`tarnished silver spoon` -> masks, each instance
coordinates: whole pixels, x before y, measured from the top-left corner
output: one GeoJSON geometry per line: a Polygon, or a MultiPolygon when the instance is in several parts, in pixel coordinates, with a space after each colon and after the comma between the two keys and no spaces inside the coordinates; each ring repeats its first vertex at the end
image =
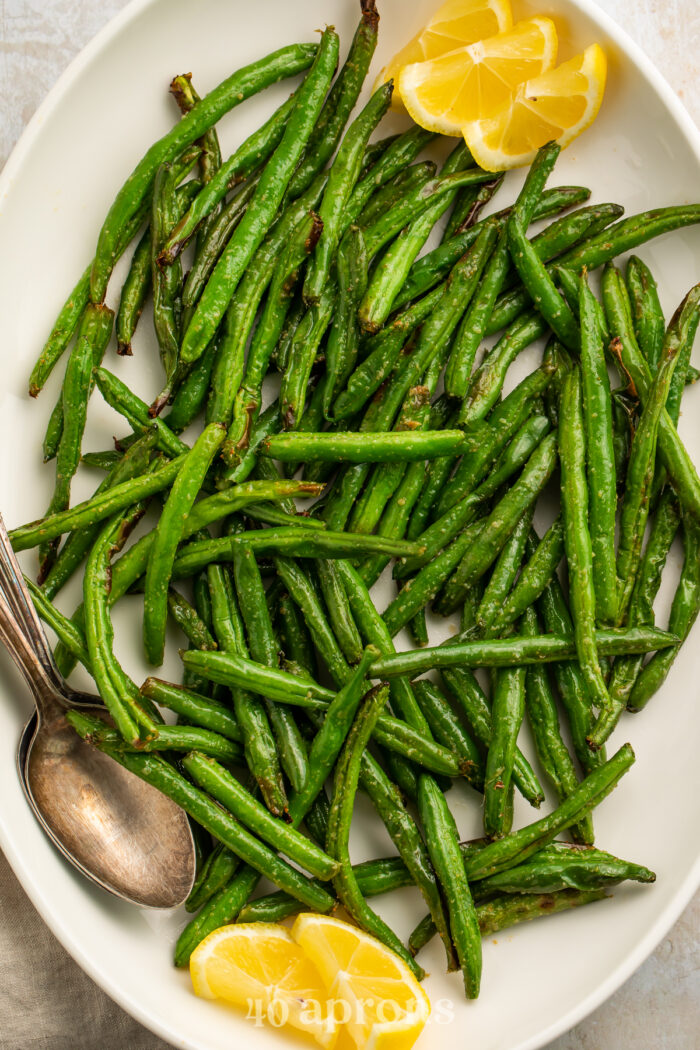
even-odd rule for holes
{"type": "Polygon", "coordinates": [[[75,692],[59,674],[0,517],[0,637],[30,687],[37,709],[22,731],[17,752],[17,767],[24,793],[40,824],[63,855],[88,878],[123,899],[151,908],[169,908],[181,904],[190,892],[196,872],[193,836],[185,813],[169,799],[81,739],[64,718],[66,710],[73,706],[103,717],[108,713],[97,696],[75,692]]]}

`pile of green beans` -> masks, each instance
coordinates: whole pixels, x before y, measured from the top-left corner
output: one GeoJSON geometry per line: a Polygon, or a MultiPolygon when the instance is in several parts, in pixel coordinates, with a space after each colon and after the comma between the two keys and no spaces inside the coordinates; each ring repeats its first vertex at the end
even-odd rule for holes
{"type": "Polygon", "coordinates": [[[92,676],[112,720],[70,713],[75,731],[181,805],[198,827],[198,873],[174,959],[182,967],[207,933],[228,922],[277,921],[304,908],[327,912],[338,904],[423,976],[415,955],[436,930],[469,998],[477,997],[482,977],[481,937],[513,924],[598,900],[619,881],[652,882],[653,872],[594,847],[594,811],[635,760],[629,743],[608,759],[604,746],[626,709],[640,712],[662,685],[700,610],[700,479],[676,429],[700,315],[700,285],[690,290],[667,326],[653,274],[640,256],[614,261],[654,237],[700,221],[700,205],[683,204],[625,218],[619,204],[588,204],[588,188],[548,186],[560,149],[554,142],[541,148],[515,201],[485,214],[508,190],[507,178],[480,170],[460,141],[441,166],[422,154],[438,137],[417,127],[371,142],[391,101],[392,84],[379,85],[356,111],[376,45],[379,19],[374,0],[361,0],[358,29],[337,77],[338,37],[329,27],[315,44],[293,44],[246,67],[200,98],[188,75],[175,76],[171,90],[184,116],[139,161],[107,214],[92,263],[71,291],[30,376],[29,393],[36,398],[63,354],[68,364],[43,445],[46,460],[55,459],[55,484],[45,517],[12,529],[13,548],[39,550],[39,582],[29,586],[39,614],[58,637],[57,662],[67,674],[78,661],[92,676]],[[121,600],[142,612],[144,653],[154,671],[162,665],[172,629],[181,636],[182,681],[148,677],[140,689],[122,669],[111,609],[121,600]],[[226,159],[215,126],[222,115],[267,85],[302,73],[296,91],[226,159]],[[151,313],[163,374],[145,401],[103,361],[107,353],[139,357],[143,318],[151,313]],[[409,884],[417,886],[428,910],[405,945],[366,899],[409,884]],[[351,855],[349,831],[360,791],[394,843],[395,855],[359,863],[351,855]],[[92,394],[120,414],[127,430],[111,450],[85,450],[92,394]],[[668,623],[657,622],[654,604],[676,534],[683,543],[683,563],[668,623]],[[480,806],[485,838],[460,844],[448,794],[480,806]],[[539,808],[547,788],[556,809],[513,829],[514,794],[539,808]],[[116,312],[105,301],[115,262],[134,245],[116,312]],[[83,602],[70,616],[60,609],[62,587],[83,566],[83,602]],[[106,473],[92,496],[71,506],[72,478],[100,469],[106,473]],[[436,616],[454,617],[446,642],[429,645],[436,616]],[[535,742],[536,770],[519,747],[526,716],[535,742]],[[544,502],[560,504],[542,537],[537,532],[544,502]],[[517,358],[531,366],[515,385],[509,373],[517,358]],[[587,275],[604,266],[599,299],[587,275]],[[444,218],[442,242],[420,255],[444,218]],[[255,898],[261,874],[278,889],[255,898]],[[140,537],[128,535],[148,510],[140,537]]]}

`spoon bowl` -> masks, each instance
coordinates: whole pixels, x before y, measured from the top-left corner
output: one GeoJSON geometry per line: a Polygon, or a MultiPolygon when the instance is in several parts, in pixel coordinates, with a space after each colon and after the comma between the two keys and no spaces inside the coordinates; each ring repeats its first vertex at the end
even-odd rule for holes
{"type": "MultiPolygon", "coordinates": [[[[77,869],[115,895],[148,908],[173,908],[185,901],[194,881],[194,856],[191,831],[185,814],[176,804],[78,736],[58,706],[50,720],[33,715],[22,732],[17,753],[18,771],[27,800],[48,836],[77,869]]],[[[105,707],[80,705],[84,713],[105,718],[105,707]]]]}

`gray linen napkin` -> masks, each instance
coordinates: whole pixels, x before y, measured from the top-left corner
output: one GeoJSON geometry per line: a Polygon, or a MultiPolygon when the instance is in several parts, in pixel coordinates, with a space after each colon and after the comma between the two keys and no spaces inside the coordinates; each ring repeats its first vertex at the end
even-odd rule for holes
{"type": "Polygon", "coordinates": [[[36,911],[21,887],[4,856],[0,852],[0,1050],[171,1050],[170,1045],[149,1032],[124,1012],[82,971],[55,938],[36,911]]]}

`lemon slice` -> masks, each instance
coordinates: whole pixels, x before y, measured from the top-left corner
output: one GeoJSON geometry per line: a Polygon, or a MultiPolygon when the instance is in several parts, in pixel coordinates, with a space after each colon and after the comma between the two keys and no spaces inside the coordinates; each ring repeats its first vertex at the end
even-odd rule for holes
{"type": "Polygon", "coordinates": [[[348,923],[323,915],[308,913],[297,918],[292,929],[292,935],[315,965],[325,985],[328,998],[346,1003],[346,1031],[360,1050],[410,1050],[425,1025],[430,1013],[430,1001],[407,966],[398,956],[379,941],[348,923]]]}
{"type": "Polygon", "coordinates": [[[400,50],[394,56],[379,75],[374,89],[393,77],[395,87],[392,104],[396,108],[400,108],[401,100],[398,84],[399,73],[405,65],[432,59],[448,52],[509,29],[512,24],[512,15],[509,0],[448,0],[438,10],[422,31],[400,50]]]}
{"type": "Polygon", "coordinates": [[[491,116],[466,122],[463,128],[464,137],[476,162],[485,170],[496,171],[531,164],[539,147],[554,139],[564,148],[593,122],[599,110],[605,89],[607,66],[606,55],[598,44],[592,44],[581,54],[555,68],[520,85],[510,100],[491,116]]]}
{"type": "Polygon", "coordinates": [[[190,972],[195,994],[206,999],[219,999],[246,1009],[248,1017],[256,1023],[268,1021],[276,1027],[286,1023],[311,1035],[327,1050],[336,1042],[338,1023],[328,1002],[324,983],[310,958],[285,927],[267,922],[223,926],[205,938],[192,954],[190,961],[190,972]]]}
{"type": "Polygon", "coordinates": [[[406,66],[400,74],[399,87],[406,108],[416,123],[429,130],[448,135],[461,135],[464,124],[490,116],[509,102],[517,85],[552,68],[556,60],[557,36],[554,23],[547,17],[536,17],[517,24],[510,30],[433,59],[406,66]]]}

